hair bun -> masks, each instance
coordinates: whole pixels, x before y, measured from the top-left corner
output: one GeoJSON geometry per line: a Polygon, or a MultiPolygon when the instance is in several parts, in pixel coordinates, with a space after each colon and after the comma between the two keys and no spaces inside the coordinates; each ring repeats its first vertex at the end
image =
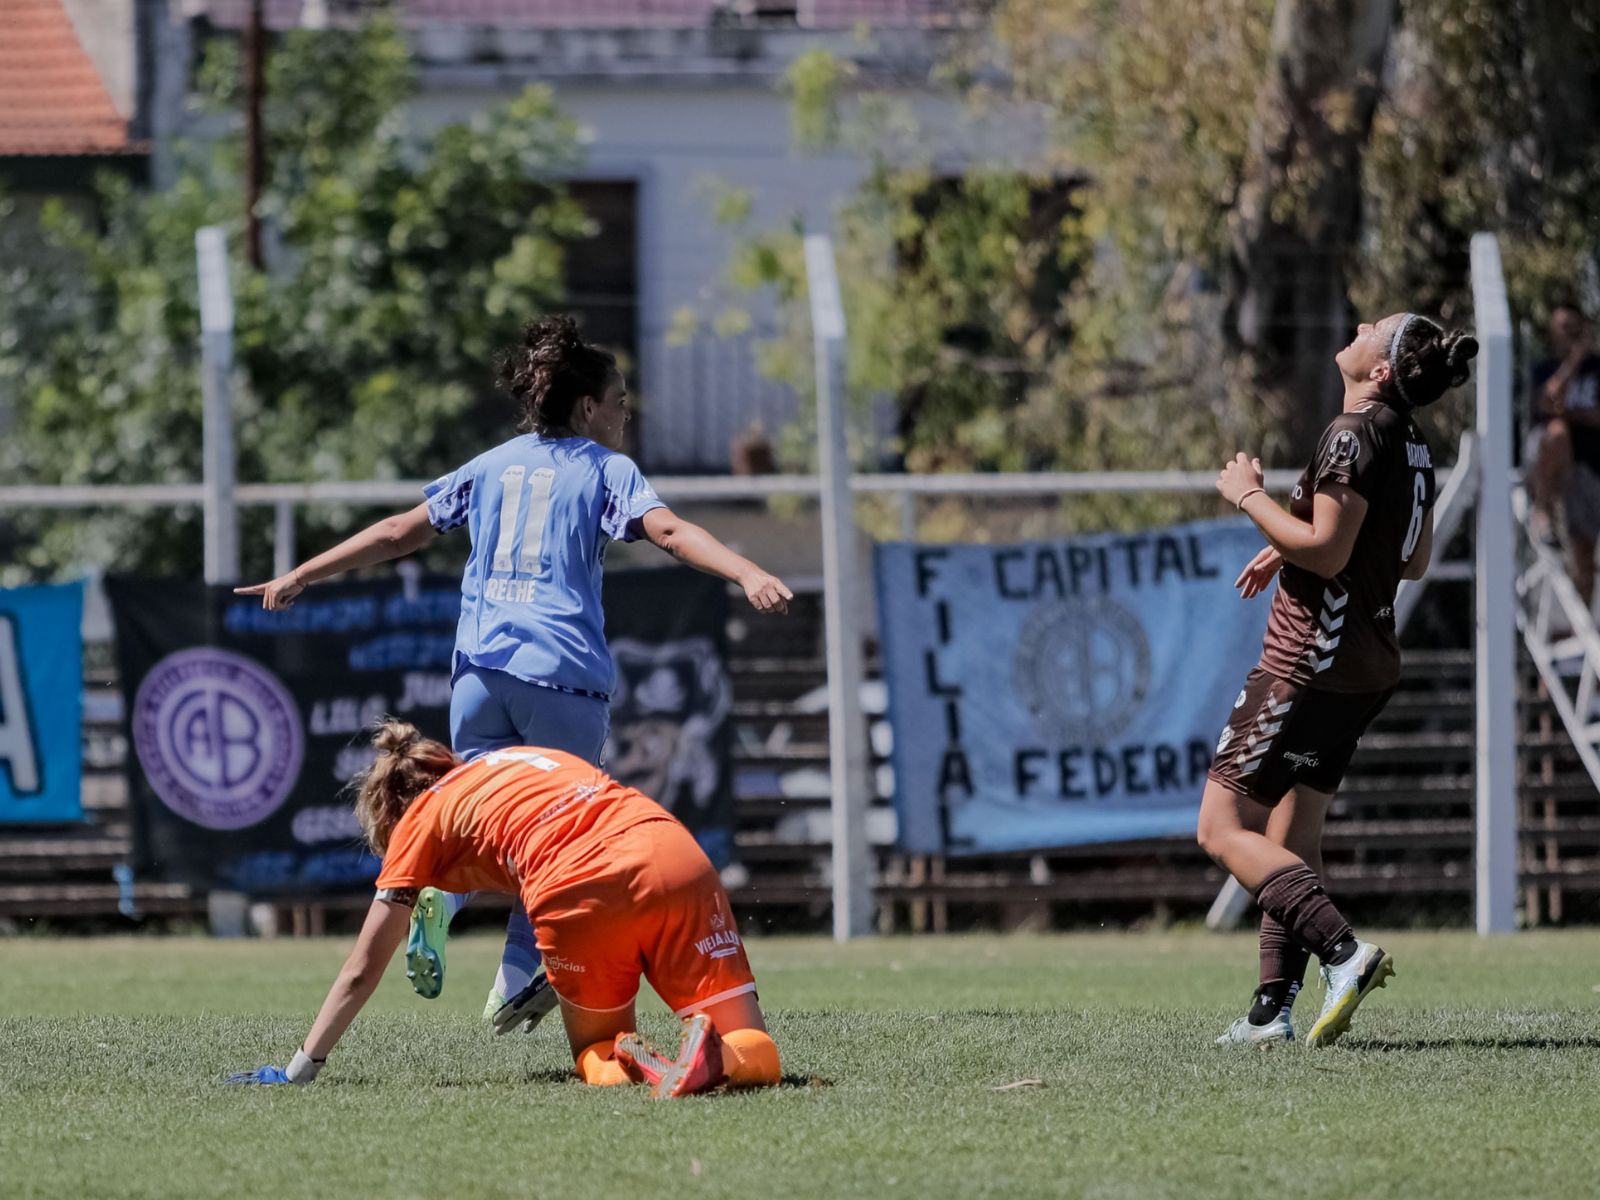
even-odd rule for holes
{"type": "Polygon", "coordinates": [[[527,324],[524,333],[524,345],[534,363],[539,365],[560,363],[584,346],[576,324],[570,316],[557,315],[527,324]]]}
{"type": "Polygon", "coordinates": [[[402,754],[422,739],[420,732],[413,724],[395,719],[386,719],[378,724],[373,735],[373,745],[380,754],[402,754]]]}
{"type": "Polygon", "coordinates": [[[519,342],[498,357],[499,380],[518,403],[523,415],[519,427],[525,432],[563,431],[568,427],[577,401],[586,396],[600,402],[611,377],[618,373],[614,354],[585,342],[573,317],[557,314],[526,324],[519,342]]]}
{"type": "Polygon", "coordinates": [[[1454,332],[1447,335],[1443,340],[1445,359],[1450,375],[1450,387],[1457,387],[1465,383],[1470,376],[1470,362],[1479,353],[1479,343],[1472,335],[1462,332],[1454,332]]]}

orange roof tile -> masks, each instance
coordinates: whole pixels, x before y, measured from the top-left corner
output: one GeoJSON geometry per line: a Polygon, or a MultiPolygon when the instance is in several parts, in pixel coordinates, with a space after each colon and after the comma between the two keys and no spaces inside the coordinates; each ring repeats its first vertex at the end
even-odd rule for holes
{"type": "Polygon", "coordinates": [[[86,155],[137,152],[143,148],[130,144],[126,119],[117,112],[95,67],[83,48],[60,0],[0,0],[0,123],[0,156],[86,155]]]}

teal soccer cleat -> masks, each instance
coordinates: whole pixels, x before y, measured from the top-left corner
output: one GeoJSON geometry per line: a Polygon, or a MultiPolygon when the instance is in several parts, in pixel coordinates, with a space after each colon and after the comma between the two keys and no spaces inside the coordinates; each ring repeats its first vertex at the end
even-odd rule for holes
{"type": "Polygon", "coordinates": [[[417,994],[427,999],[437,998],[442,990],[445,971],[444,946],[447,938],[450,916],[443,892],[433,886],[421,889],[412,912],[406,958],[406,974],[417,994]]]}
{"type": "Polygon", "coordinates": [[[1323,966],[1321,972],[1326,988],[1324,1003],[1317,1021],[1307,1037],[1307,1045],[1315,1048],[1333,1045],[1348,1029],[1355,1011],[1374,989],[1387,986],[1387,981],[1395,974],[1393,958],[1379,947],[1370,943],[1358,942],[1357,950],[1347,962],[1334,966],[1323,966]]]}

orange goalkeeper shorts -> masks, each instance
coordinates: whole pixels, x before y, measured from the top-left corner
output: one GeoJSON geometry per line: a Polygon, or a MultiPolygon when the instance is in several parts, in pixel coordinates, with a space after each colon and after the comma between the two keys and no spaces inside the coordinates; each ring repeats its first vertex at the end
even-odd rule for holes
{"type": "Polygon", "coordinates": [[[756,986],[720,876],[688,830],[671,817],[641,823],[588,848],[583,855],[540,873],[542,886],[524,896],[551,985],[564,1001],[584,1009],[607,1011],[629,1004],[637,994],[641,974],[678,1017],[754,990],[756,986]]]}

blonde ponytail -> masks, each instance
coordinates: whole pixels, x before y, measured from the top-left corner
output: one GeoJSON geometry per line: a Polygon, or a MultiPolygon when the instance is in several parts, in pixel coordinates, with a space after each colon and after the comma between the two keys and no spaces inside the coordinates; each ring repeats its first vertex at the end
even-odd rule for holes
{"type": "Polygon", "coordinates": [[[374,728],[372,739],[377,755],[369,767],[352,779],[350,785],[356,792],[355,812],[369,846],[379,855],[384,854],[394,828],[414,800],[457,765],[458,760],[446,745],[425,737],[412,724],[393,718],[384,718],[374,728]]]}

